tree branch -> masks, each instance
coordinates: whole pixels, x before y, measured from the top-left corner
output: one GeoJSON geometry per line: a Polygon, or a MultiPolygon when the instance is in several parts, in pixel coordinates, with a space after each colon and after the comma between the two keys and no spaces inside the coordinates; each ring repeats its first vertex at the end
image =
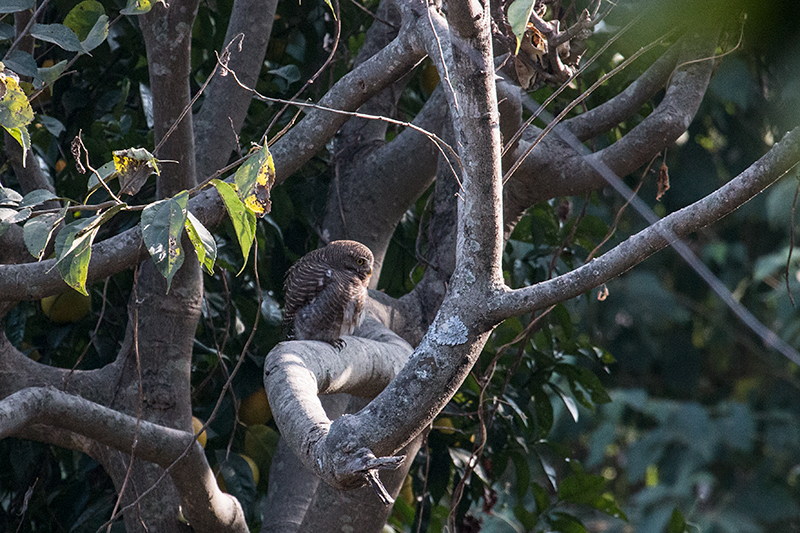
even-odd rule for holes
{"type": "MultiPolygon", "coordinates": [[[[194,135],[197,148],[197,171],[199,177],[209,176],[226,164],[237,143],[236,137],[243,124],[253,95],[239,86],[231,76],[217,75],[207,86],[201,110],[197,114],[194,121],[194,135]]],[[[240,47],[231,54],[228,65],[245,85],[254,87],[259,76],[274,22],[277,0],[235,0],[224,42],[229,44],[240,34],[244,34],[240,47]]]]}
{"type": "Polygon", "coordinates": [[[33,424],[46,424],[76,432],[120,451],[128,451],[135,447],[137,457],[157,464],[164,468],[171,467],[170,474],[181,496],[184,515],[197,530],[248,532],[238,500],[219,490],[204,453],[192,434],[137,419],[70,394],[49,387],[26,389],[0,400],[0,439],[11,435],[33,424]]]}
{"type": "MultiPolygon", "coordinates": [[[[687,128],[699,107],[710,79],[714,64],[712,59],[705,61],[693,62],[675,72],[665,95],[655,110],[621,139],[610,146],[587,157],[573,152],[558,136],[559,128],[568,127],[586,135],[593,134],[599,129],[605,128],[621,108],[634,113],[633,99],[613,113],[609,108],[594,116],[603,123],[595,127],[586,123],[574,122],[556,127],[530,154],[506,185],[504,193],[504,212],[505,234],[508,236],[521,215],[530,205],[559,196],[579,195],[603,187],[606,182],[590,163],[592,158],[601,160],[620,176],[626,175],[647,162],[655,155],[675,141],[687,128]]],[[[679,60],[686,61],[713,56],[716,38],[706,35],[686,39],[679,60]]],[[[529,139],[520,143],[515,153],[522,154],[531,145],[529,139]]],[[[649,71],[654,76],[667,63],[655,71],[649,71]]],[[[649,82],[641,86],[652,87],[649,82]]]]}
{"type": "Polygon", "coordinates": [[[264,383],[276,422],[289,446],[307,467],[327,482],[339,488],[352,488],[354,483],[363,483],[363,476],[355,470],[372,461],[362,447],[356,448],[327,440],[327,434],[331,424],[317,396],[321,394],[345,393],[370,397],[383,390],[405,363],[412,350],[408,344],[373,319],[368,319],[356,332],[363,337],[345,337],[346,347],[340,351],[325,343],[314,341],[291,341],[278,344],[267,356],[264,372],[264,383]]]}
{"type": "Polygon", "coordinates": [[[591,262],[568,273],[526,288],[508,291],[494,298],[490,304],[493,308],[493,320],[500,321],[506,318],[541,309],[577,296],[621,274],[669,244],[668,235],[682,237],[722,218],[742,205],[780,178],[800,161],[800,127],[790,132],[766,154],[738,176],[717,190],[700,200],[666,217],[638,233],[591,262]]]}

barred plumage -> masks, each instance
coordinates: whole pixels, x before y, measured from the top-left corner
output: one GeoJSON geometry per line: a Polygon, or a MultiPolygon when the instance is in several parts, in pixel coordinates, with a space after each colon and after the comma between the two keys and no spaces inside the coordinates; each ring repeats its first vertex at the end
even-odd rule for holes
{"type": "Polygon", "coordinates": [[[291,338],[299,340],[318,340],[327,342],[340,349],[344,344],[340,337],[351,334],[363,319],[368,284],[373,265],[373,256],[369,248],[355,241],[343,240],[332,242],[324,247],[306,254],[289,269],[285,284],[284,328],[291,338]]]}

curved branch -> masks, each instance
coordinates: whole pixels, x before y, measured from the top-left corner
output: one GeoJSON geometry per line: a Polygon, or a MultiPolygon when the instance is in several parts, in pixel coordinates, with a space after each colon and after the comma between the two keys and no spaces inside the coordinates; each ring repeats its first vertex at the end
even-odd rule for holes
{"type": "Polygon", "coordinates": [[[658,58],[646,71],[617,95],[594,108],[573,118],[566,120],[563,124],[582,141],[588,140],[608,131],[634,114],[666,84],[675,67],[678,54],[683,45],[683,41],[679,41],[658,58]]]}
{"type": "Polygon", "coordinates": [[[357,332],[364,337],[345,337],[346,347],[338,352],[330,345],[316,341],[291,341],[278,344],[267,356],[264,372],[264,383],[276,422],[289,446],[307,467],[328,483],[341,488],[351,488],[364,480],[359,469],[377,460],[361,447],[357,448],[328,439],[327,435],[331,424],[317,396],[321,394],[345,393],[368,397],[374,396],[386,386],[403,366],[412,350],[407,343],[373,319],[368,319],[357,332]]]}
{"type": "Polygon", "coordinates": [[[591,262],[566,274],[532,286],[503,293],[494,298],[489,304],[493,307],[492,320],[499,322],[506,318],[544,308],[577,296],[619,275],[671,243],[668,236],[682,237],[722,218],[742,205],[780,178],[800,161],[800,127],[789,133],[766,154],[738,176],[708,196],[664,218],[638,233],[591,262]]]}
{"type": "Polygon", "coordinates": [[[14,434],[32,424],[46,424],[75,432],[120,451],[129,451],[134,447],[138,458],[158,464],[164,468],[171,467],[170,474],[181,496],[184,515],[199,530],[248,532],[240,505],[236,499],[220,491],[202,449],[192,434],[140,420],[73,395],[49,387],[26,389],[0,400],[0,439],[14,434]]]}
{"type": "MultiPolygon", "coordinates": [[[[599,159],[622,177],[635,170],[672,143],[685,131],[698,109],[707,88],[715,61],[710,60],[694,62],[676,71],[663,99],[655,110],[621,139],[606,148],[587,157],[577,154],[559,139],[559,129],[566,127],[572,128],[576,123],[558,126],[538,145],[504,187],[504,222],[506,237],[528,206],[559,196],[579,195],[603,187],[606,183],[592,165],[590,158],[599,159]]],[[[716,41],[713,36],[695,36],[684,44],[679,60],[686,61],[712,57],[716,41]]],[[[577,123],[584,134],[594,133],[590,125],[577,123]]],[[[520,155],[531,145],[529,141],[520,143],[517,151],[520,155]]],[[[605,112],[597,117],[609,118],[605,112]]]]}

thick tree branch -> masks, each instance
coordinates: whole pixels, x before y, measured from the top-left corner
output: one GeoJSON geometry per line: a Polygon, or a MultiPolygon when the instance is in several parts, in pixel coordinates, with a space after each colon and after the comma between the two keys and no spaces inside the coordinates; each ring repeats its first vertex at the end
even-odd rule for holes
{"type": "Polygon", "coordinates": [[[353,476],[358,481],[364,481],[355,470],[374,460],[362,448],[356,449],[350,446],[332,446],[326,437],[331,423],[316,395],[342,392],[359,396],[372,397],[384,388],[403,366],[412,350],[408,344],[374,320],[367,320],[357,332],[361,337],[345,337],[346,347],[340,351],[325,343],[314,341],[291,341],[278,344],[267,356],[264,372],[264,383],[276,422],[289,446],[307,467],[328,483],[341,488],[353,488],[353,476]]]}
{"type": "Polygon", "coordinates": [[[498,322],[506,318],[541,309],[577,296],[621,274],[659,250],[669,245],[669,236],[683,237],[716,221],[738,208],[780,178],[800,161],[800,127],[789,133],[766,154],[737,177],[704,198],[666,217],[638,233],[591,262],[568,273],[532,286],[507,292],[495,298],[491,303],[493,320],[498,322]]]}
{"type": "Polygon", "coordinates": [[[164,468],[171,467],[170,474],[181,495],[184,515],[197,531],[248,532],[238,500],[220,491],[202,449],[192,434],[137,419],[70,394],[51,388],[28,388],[0,400],[0,439],[12,435],[32,424],[45,424],[73,431],[121,451],[129,451],[135,447],[137,457],[157,464],[164,468]]]}
{"type": "MultiPolygon", "coordinates": [[[[218,74],[208,85],[202,107],[194,119],[195,143],[197,147],[197,172],[200,177],[209,176],[226,164],[231,153],[236,148],[237,136],[243,124],[253,95],[237,84],[232,76],[222,76],[218,74]]],[[[225,44],[237,41],[231,48],[231,54],[228,65],[246,86],[254,87],[259,76],[272,29],[278,0],[235,0],[225,38],[225,44]],[[243,33],[241,42],[235,39],[243,33]]]]}

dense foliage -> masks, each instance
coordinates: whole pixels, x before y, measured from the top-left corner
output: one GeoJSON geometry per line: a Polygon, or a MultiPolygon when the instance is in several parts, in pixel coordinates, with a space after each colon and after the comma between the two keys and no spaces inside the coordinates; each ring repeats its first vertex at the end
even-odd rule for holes
{"type": "MultiPolygon", "coordinates": [[[[800,526],[800,377],[797,368],[765,347],[676,255],[667,250],[601,289],[536,315],[507,320],[495,330],[472,374],[431,430],[394,507],[390,523],[397,531],[443,531],[449,518],[463,531],[684,531],[725,532],[796,531],[800,526]]],[[[334,173],[331,153],[322,153],[271,194],[272,212],[257,223],[256,263],[245,264],[231,223],[216,231],[217,259],[213,275],[205,274],[203,312],[195,339],[192,375],[194,415],[210,422],[206,452],[230,491],[240,499],[251,527],[257,529],[278,433],[273,422],[258,409],[264,356],[280,339],[282,284],[287,267],[317,244],[316,226],[334,173]],[[241,454],[253,460],[259,479],[241,454]],[[223,388],[235,368],[230,391],[223,388]]],[[[741,25],[728,27],[730,45],[697,116],[684,137],[649,169],[626,179],[658,214],[673,212],[718,187],[762,155],[797,120],[800,44],[789,26],[791,7],[761,8],[760,4],[741,25]],[[656,176],[662,164],[669,172],[670,190],[657,202],[656,176]]],[[[117,16],[123,5],[107,0],[98,4],[111,21],[107,41],[70,65],[67,72],[32,101],[35,117],[29,128],[36,161],[54,181],[57,196],[84,203],[88,177],[76,167],[70,144],[79,133],[95,169],[111,161],[113,151],[134,147],[153,148],[147,62],[135,16],[117,16]]],[[[796,172],[717,225],[689,238],[692,249],[755,315],[794,347],[800,346],[800,317],[790,295],[800,299],[800,252],[791,249],[798,184],[796,172]]],[[[83,454],[25,440],[0,440],[0,531],[95,531],[110,517],[117,493],[100,466],[83,454]]],[[[642,219],[609,190],[578,198],[558,199],[532,207],[515,229],[504,255],[504,276],[510,287],[529,285],[583,262],[610,234],[609,247],[644,226],[642,219]]],[[[20,302],[4,319],[9,340],[33,359],[61,368],[97,369],[113,360],[127,326],[127,302],[135,271],[124,272],[88,287],[91,311],[59,321],[37,301],[20,302]]],[[[257,91],[278,98],[291,98],[327,59],[334,21],[325,2],[281,2],[257,91]]],[[[393,297],[409,291],[424,271],[417,254],[430,210],[429,193],[418,200],[395,231],[378,287],[393,297]]],[[[217,64],[232,1],[202,2],[193,34],[193,92],[198,90],[217,64]]],[[[339,5],[342,30],[334,63],[300,96],[316,100],[350,67],[372,18],[352,2],[339,5]]],[[[293,121],[295,110],[254,100],[240,136],[241,156],[266,133],[270,140],[293,121]]],[[[578,89],[583,89],[653,37],[644,31],[621,38],[583,74],[578,89]]],[[[430,67],[426,61],[417,68],[396,110],[401,121],[413,118],[432,91],[430,67]]],[[[619,91],[649,65],[647,54],[590,97],[589,108],[619,91]]],[[[33,54],[39,69],[72,59],[75,54],[41,41],[33,54]]],[[[139,212],[121,213],[101,227],[98,240],[139,223],[139,212]]],[[[63,22],[76,2],[53,0],[46,6],[43,22],[63,22]]],[[[154,176],[128,202],[143,206],[155,200],[154,176]]],[[[629,14],[622,8],[608,16],[607,27],[619,27],[629,14]]],[[[0,169],[3,188],[17,187],[8,164],[0,169]]],[[[590,55],[612,34],[598,31],[590,43],[590,55]]],[[[0,52],[8,49],[14,38],[2,25],[0,52]]],[[[555,103],[562,109],[579,91],[567,90],[555,103]]],[[[530,94],[539,103],[554,91],[545,86],[530,94]]],[[[637,125],[634,120],[623,124],[605,142],[637,125]]],[[[110,198],[101,188],[92,194],[92,203],[110,198]]],[[[377,2],[358,4],[374,11],[377,2]]]]}

